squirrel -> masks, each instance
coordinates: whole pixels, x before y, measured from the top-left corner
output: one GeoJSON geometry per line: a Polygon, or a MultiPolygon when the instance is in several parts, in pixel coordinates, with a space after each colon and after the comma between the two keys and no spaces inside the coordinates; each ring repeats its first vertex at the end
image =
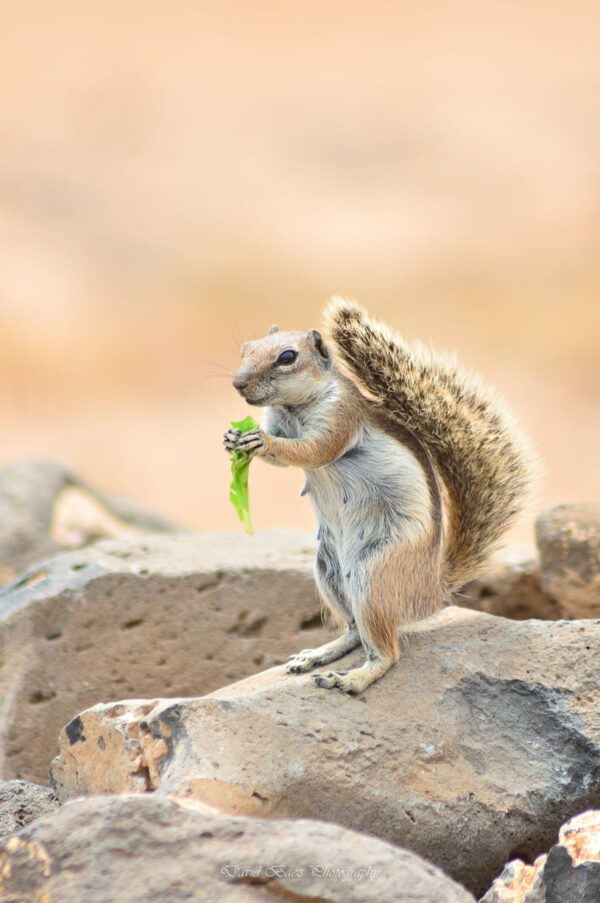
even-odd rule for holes
{"type": "Polygon", "coordinates": [[[315,580],[324,605],[346,627],[342,635],[325,645],[293,655],[285,666],[288,673],[300,673],[326,666],[362,644],[367,660],[354,670],[317,672],[313,676],[318,686],[358,694],[383,675],[398,659],[400,625],[427,617],[452,600],[452,594],[481,571],[500,538],[519,513],[537,481],[538,461],[526,437],[492,390],[460,368],[452,357],[435,353],[419,344],[405,342],[351,301],[333,298],[325,312],[327,331],[337,357],[353,378],[342,374],[320,332],[284,332],[273,326],[266,337],[244,344],[233,385],[248,404],[266,407],[264,428],[243,433],[231,427],[224,435],[225,450],[242,449],[275,465],[303,467],[306,479],[302,494],[309,494],[319,522],[315,580]]]}

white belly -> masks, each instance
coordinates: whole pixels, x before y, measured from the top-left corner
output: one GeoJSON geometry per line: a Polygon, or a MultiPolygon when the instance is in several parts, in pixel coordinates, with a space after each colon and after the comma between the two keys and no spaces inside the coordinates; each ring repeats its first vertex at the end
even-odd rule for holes
{"type": "Polygon", "coordinates": [[[350,565],[354,556],[367,546],[377,542],[415,541],[424,536],[431,528],[431,499],[426,477],[418,461],[410,450],[382,431],[369,427],[359,442],[335,462],[306,472],[307,487],[320,524],[332,534],[341,561],[350,565]]]}

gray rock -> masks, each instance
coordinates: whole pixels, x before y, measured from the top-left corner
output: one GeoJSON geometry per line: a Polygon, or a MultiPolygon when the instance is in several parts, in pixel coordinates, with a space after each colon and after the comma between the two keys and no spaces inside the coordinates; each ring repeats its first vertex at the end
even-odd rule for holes
{"type": "Polygon", "coordinates": [[[157,536],[103,541],[80,551],[62,554],[28,569],[16,582],[0,591],[0,776],[45,782],[52,757],[56,754],[59,730],[79,712],[100,701],[140,695],[199,695],[282,661],[305,646],[326,641],[329,635],[322,624],[313,581],[314,540],[302,534],[274,531],[249,537],[243,534],[206,536],[157,536]]]}
{"type": "Polygon", "coordinates": [[[121,535],[133,529],[172,532],[178,529],[174,524],[133,502],[103,495],[91,487],[71,469],[57,462],[22,458],[0,470],[0,584],[9,582],[25,567],[34,562],[69,548],[81,547],[99,539],[121,535]]]}
{"type": "Polygon", "coordinates": [[[55,903],[150,903],[154,901],[219,901],[223,903],[253,903],[267,899],[343,903],[474,903],[472,896],[429,863],[411,853],[378,840],[325,823],[313,821],[275,821],[228,817],[208,809],[156,796],[120,798],[110,797],[77,800],[19,833],[0,846],[0,870],[5,900],[50,900],[55,903]]]}
{"type": "MultiPolygon", "coordinates": [[[[293,676],[275,668],[199,699],[146,700],[99,705],[77,716],[60,735],[60,756],[51,769],[60,799],[83,793],[148,791],[193,796],[229,812],[281,817],[325,817],[345,826],[379,836],[423,855],[478,894],[485,890],[517,848],[530,858],[549,847],[562,820],[600,801],[600,722],[598,718],[600,622],[515,622],[453,607],[416,627],[399,663],[359,699],[317,688],[309,675],[293,676]]],[[[339,665],[346,668],[362,658],[355,652],[339,665]]]]}
{"type": "Polygon", "coordinates": [[[0,838],[13,834],[37,818],[54,810],[60,806],[56,796],[50,788],[19,780],[0,781],[0,838]]]}
{"type": "Polygon", "coordinates": [[[543,869],[543,883],[545,891],[545,897],[543,903],[565,903],[565,901],[576,901],[576,903],[597,903],[600,899],[600,861],[586,862],[574,866],[570,856],[566,849],[560,845],[556,845],[549,851],[547,859],[543,869]]]}
{"type": "Polygon", "coordinates": [[[596,618],[600,616],[600,504],[582,504],[578,505],[560,505],[545,509],[535,521],[536,539],[539,548],[542,582],[545,592],[557,600],[562,616],[573,618],[596,618]]]}

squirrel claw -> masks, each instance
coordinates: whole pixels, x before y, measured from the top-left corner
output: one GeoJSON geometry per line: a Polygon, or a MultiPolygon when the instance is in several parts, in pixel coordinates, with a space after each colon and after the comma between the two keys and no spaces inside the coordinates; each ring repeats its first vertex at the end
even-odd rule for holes
{"type": "Polygon", "coordinates": [[[238,428],[230,428],[225,433],[223,437],[223,444],[228,452],[232,452],[235,450],[244,451],[250,455],[253,454],[263,447],[265,443],[263,434],[260,428],[242,433],[238,428]]]}
{"type": "Polygon", "coordinates": [[[285,666],[285,673],[304,673],[312,669],[318,663],[315,659],[314,654],[311,656],[314,650],[305,650],[302,652],[291,656],[285,666]]]}
{"type": "Polygon", "coordinates": [[[248,452],[252,452],[256,451],[264,446],[264,439],[261,429],[257,429],[246,432],[238,438],[236,448],[242,451],[248,452]]]}

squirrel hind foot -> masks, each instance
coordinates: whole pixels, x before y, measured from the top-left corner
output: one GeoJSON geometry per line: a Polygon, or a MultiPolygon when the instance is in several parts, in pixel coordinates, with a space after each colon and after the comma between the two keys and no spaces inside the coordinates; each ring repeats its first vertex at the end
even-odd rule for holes
{"type": "Polygon", "coordinates": [[[395,659],[379,659],[369,660],[360,667],[348,671],[328,672],[323,674],[315,673],[313,677],[317,686],[326,689],[337,689],[348,694],[358,694],[362,692],[389,670],[395,659]]]}

